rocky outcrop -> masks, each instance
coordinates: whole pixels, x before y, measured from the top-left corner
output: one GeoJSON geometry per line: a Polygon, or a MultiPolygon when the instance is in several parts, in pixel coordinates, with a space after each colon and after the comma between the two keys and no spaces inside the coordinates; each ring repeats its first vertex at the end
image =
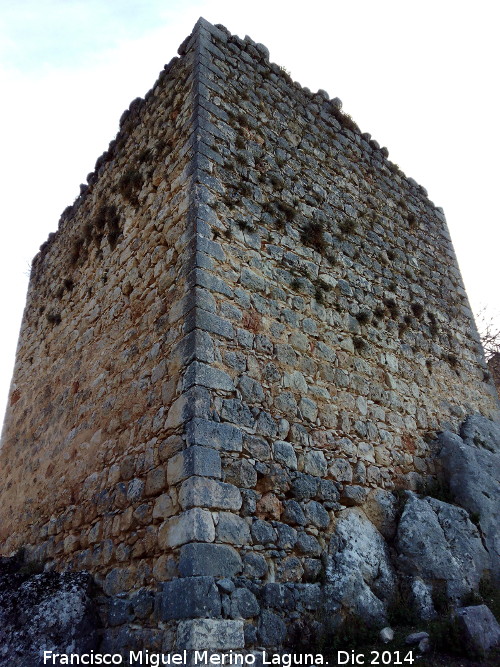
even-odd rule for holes
{"type": "Polygon", "coordinates": [[[447,431],[438,436],[441,447],[440,455],[444,476],[448,481],[451,492],[456,502],[466,509],[478,523],[489,556],[491,572],[496,580],[500,582],[500,425],[475,414],[465,421],[460,431],[461,437],[447,431]]]}
{"type": "Polygon", "coordinates": [[[387,604],[393,596],[396,583],[394,571],[391,565],[387,546],[382,536],[360,509],[347,509],[339,513],[335,532],[330,542],[330,551],[332,555],[327,558],[325,596],[338,604],[339,608],[345,613],[354,615],[364,619],[371,624],[383,624],[386,620],[387,604]]]}
{"type": "Polygon", "coordinates": [[[86,572],[60,574],[53,572],[34,574],[20,558],[0,558],[0,667],[36,667],[43,665],[43,651],[50,651],[58,653],[76,654],[88,652],[97,647],[96,618],[90,596],[91,576],[86,572]]]}
{"type": "Polygon", "coordinates": [[[420,498],[412,492],[407,492],[408,498],[398,526],[397,537],[398,566],[402,572],[420,580],[432,588],[433,582],[443,582],[446,586],[446,593],[449,599],[456,602],[468,592],[476,590],[483,575],[489,566],[489,558],[476,527],[470,520],[467,512],[461,508],[430,497],[420,498]]]}
{"type": "Polygon", "coordinates": [[[461,608],[457,612],[457,619],[460,627],[463,632],[466,642],[470,651],[476,654],[482,655],[494,647],[500,645],[500,626],[490,610],[486,605],[480,605],[461,608]]]}

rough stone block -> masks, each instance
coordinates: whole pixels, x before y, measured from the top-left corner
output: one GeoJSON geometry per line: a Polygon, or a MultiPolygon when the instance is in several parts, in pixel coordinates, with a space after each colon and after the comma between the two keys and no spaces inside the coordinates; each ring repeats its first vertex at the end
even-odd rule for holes
{"type": "Polygon", "coordinates": [[[288,442],[282,441],[277,441],[273,443],[273,454],[275,461],[283,464],[289,468],[293,470],[297,470],[297,458],[292,444],[288,442]]]}
{"type": "Polygon", "coordinates": [[[419,498],[411,492],[407,492],[407,500],[398,526],[396,546],[399,552],[398,563],[405,572],[422,578],[424,582],[431,583],[437,580],[446,581],[446,593],[450,599],[456,599],[477,588],[484,570],[488,569],[489,559],[476,526],[469,520],[467,512],[461,508],[429,497],[419,498]]]}
{"type": "Polygon", "coordinates": [[[169,375],[174,376],[182,366],[186,366],[194,360],[211,364],[214,360],[214,344],[209,334],[205,331],[196,329],[186,335],[175,347],[170,356],[168,361],[169,367],[169,375]]]}
{"type": "Polygon", "coordinates": [[[193,620],[180,621],[177,630],[176,649],[199,650],[205,649],[210,650],[240,649],[244,647],[244,636],[243,621],[231,620],[197,619],[193,620]]]}
{"type": "Polygon", "coordinates": [[[183,382],[183,389],[184,391],[195,385],[200,385],[208,388],[221,390],[231,392],[235,390],[233,382],[229,375],[223,371],[212,367],[206,364],[194,360],[188,367],[184,375],[183,382]]]}
{"type": "Polygon", "coordinates": [[[225,512],[220,512],[216,529],[217,541],[238,545],[244,545],[250,543],[250,531],[248,523],[242,518],[236,514],[225,512]]]}
{"type": "Polygon", "coordinates": [[[323,529],[327,528],[330,522],[330,518],[328,513],[321,504],[316,501],[312,500],[304,504],[304,509],[305,515],[308,521],[317,527],[323,529]]]}
{"type": "Polygon", "coordinates": [[[225,254],[220,244],[205,237],[198,234],[195,238],[196,243],[196,247],[199,252],[203,252],[208,255],[218,260],[225,261],[225,254]]]}
{"type": "Polygon", "coordinates": [[[209,333],[218,335],[231,340],[234,336],[234,330],[231,323],[215,314],[198,307],[191,310],[186,317],[185,326],[185,331],[200,329],[209,333]]]}
{"type": "Polygon", "coordinates": [[[197,508],[193,508],[169,519],[161,525],[158,534],[158,543],[161,549],[176,547],[191,541],[213,542],[215,538],[215,530],[211,513],[205,510],[197,508]]]}
{"type": "Polygon", "coordinates": [[[233,296],[233,290],[222,280],[211,273],[202,269],[198,268],[191,272],[188,278],[188,283],[189,287],[196,285],[203,287],[213,292],[220,293],[232,298],[233,296]]]}
{"type": "Polygon", "coordinates": [[[308,523],[302,508],[298,502],[294,500],[289,500],[283,502],[283,510],[282,519],[288,523],[300,525],[304,526],[308,523]]]}
{"type": "Polygon", "coordinates": [[[167,414],[167,418],[164,424],[165,430],[175,429],[185,421],[185,413],[189,400],[188,396],[185,392],[175,400],[170,407],[167,414]]]}
{"type": "Polygon", "coordinates": [[[215,422],[199,418],[195,418],[187,424],[186,431],[186,441],[188,445],[200,445],[206,447],[211,447],[217,449],[231,451],[242,451],[242,434],[240,430],[234,426],[229,424],[215,422]]]}
{"type": "Polygon", "coordinates": [[[206,507],[216,509],[239,510],[242,503],[242,499],[240,491],[233,485],[201,477],[190,477],[182,483],[179,493],[179,503],[184,510],[193,507],[206,507]]]}
{"type": "Polygon", "coordinates": [[[172,619],[199,618],[216,618],[220,616],[221,610],[221,603],[220,594],[213,578],[202,576],[176,579],[163,585],[163,591],[157,595],[157,602],[156,615],[159,620],[164,621],[172,619]]]}
{"type": "Polygon", "coordinates": [[[233,462],[228,466],[225,467],[225,477],[226,481],[235,485],[241,488],[254,488],[257,482],[257,473],[254,466],[245,459],[240,459],[233,462]]]}
{"type": "Polygon", "coordinates": [[[321,547],[318,541],[315,537],[304,532],[299,533],[296,544],[296,547],[300,553],[309,556],[317,557],[321,555],[321,547]]]}
{"type": "Polygon", "coordinates": [[[350,485],[344,487],[340,495],[340,502],[348,507],[352,507],[358,505],[363,505],[367,498],[369,490],[367,488],[355,485],[350,485]]]}
{"type": "Polygon", "coordinates": [[[159,467],[150,471],[146,477],[145,490],[145,496],[156,496],[164,490],[165,484],[165,471],[163,467],[159,467]]]}
{"type": "Polygon", "coordinates": [[[254,594],[246,588],[238,588],[231,594],[231,614],[233,618],[249,618],[257,616],[261,610],[254,594]]]}
{"type": "Polygon", "coordinates": [[[228,545],[224,545],[201,543],[191,543],[182,546],[180,553],[179,570],[182,575],[188,577],[197,576],[231,577],[240,573],[242,569],[242,564],[241,559],[237,551],[228,545]]]}
{"type": "Polygon", "coordinates": [[[262,645],[266,647],[279,647],[284,641],[286,634],[286,628],[285,624],[281,618],[275,614],[267,610],[263,610],[259,622],[257,631],[259,639],[262,645]]]}
{"type": "Polygon", "coordinates": [[[215,450],[211,448],[194,445],[181,452],[176,455],[168,462],[167,475],[167,480],[169,485],[173,485],[193,475],[217,478],[221,478],[221,463],[220,454],[215,450]]]}
{"type": "Polygon", "coordinates": [[[244,558],[244,572],[245,576],[252,579],[254,578],[258,579],[262,578],[267,575],[268,570],[268,566],[266,561],[264,557],[260,554],[251,552],[246,554],[244,558]]]}
{"type": "Polygon", "coordinates": [[[276,542],[277,537],[276,532],[270,523],[266,521],[260,520],[256,520],[252,525],[251,531],[252,537],[255,543],[260,544],[267,544],[276,542]]]}
{"type": "Polygon", "coordinates": [[[327,464],[323,451],[313,451],[307,452],[304,458],[304,472],[311,475],[315,476],[322,477],[326,476],[327,470],[327,464]]]}
{"type": "Polygon", "coordinates": [[[153,513],[152,515],[153,519],[158,518],[166,518],[172,516],[175,512],[173,503],[171,498],[169,494],[165,493],[157,497],[153,509],[153,513]]]}
{"type": "Polygon", "coordinates": [[[314,476],[301,473],[297,473],[295,478],[292,483],[291,489],[293,496],[299,500],[313,498],[318,492],[318,479],[314,476]]]}
{"type": "Polygon", "coordinates": [[[118,598],[112,598],[108,608],[108,625],[111,627],[116,627],[133,620],[133,615],[130,602],[131,601],[118,598]]]}
{"type": "Polygon", "coordinates": [[[113,568],[106,576],[103,585],[103,589],[106,595],[113,596],[117,594],[131,589],[134,584],[135,573],[132,568],[113,568]]]}
{"type": "Polygon", "coordinates": [[[500,626],[489,608],[485,604],[481,605],[466,607],[457,610],[457,618],[464,632],[465,638],[471,648],[480,654],[484,654],[492,648],[496,646],[500,645],[500,626]]]}

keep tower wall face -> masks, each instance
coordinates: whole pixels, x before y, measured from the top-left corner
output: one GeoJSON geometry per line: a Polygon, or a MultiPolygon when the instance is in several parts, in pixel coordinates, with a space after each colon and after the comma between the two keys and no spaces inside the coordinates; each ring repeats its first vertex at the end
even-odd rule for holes
{"type": "Polygon", "coordinates": [[[88,179],[88,184],[34,260],[0,452],[0,546],[6,554],[25,544],[34,558],[94,573],[108,595],[164,586],[154,609],[155,623],[183,620],[177,647],[186,647],[199,629],[193,617],[228,618],[227,632],[241,642],[244,623],[221,605],[234,583],[217,588],[213,582],[243,577],[259,586],[269,583],[318,584],[339,511],[364,504],[396,488],[416,488],[421,479],[437,472],[429,443],[442,428],[455,430],[469,413],[498,418],[498,399],[491,383],[443,214],[428,198],[424,189],[406,176],[324,91],[314,94],[294,83],[283,69],[269,62],[267,48],[201,20],[144,100],[135,101],[122,118],[120,131],[88,179]]]}
{"type": "MultiPolygon", "coordinates": [[[[43,544],[43,556],[66,561],[110,542],[136,528],[138,538],[146,540],[146,526],[153,521],[152,499],[160,497],[165,485],[165,463],[181,444],[170,428],[171,440],[159,437],[178,391],[179,369],[179,342],[185,337],[183,311],[187,303],[191,249],[187,223],[192,155],[192,66],[187,57],[166,67],[146,100],[135,101],[121,119],[121,129],[105,154],[98,161],[80,198],[63,213],[57,233],[51,235],[34,260],[3,435],[1,496],[3,501],[0,539],[7,550],[26,544],[43,544]],[[140,520],[131,515],[142,503],[140,520]]],[[[108,559],[105,555],[86,565],[94,569],[108,559]]],[[[169,511],[162,499],[155,514],[169,511]]],[[[129,561],[135,545],[123,547],[129,561]]]]}

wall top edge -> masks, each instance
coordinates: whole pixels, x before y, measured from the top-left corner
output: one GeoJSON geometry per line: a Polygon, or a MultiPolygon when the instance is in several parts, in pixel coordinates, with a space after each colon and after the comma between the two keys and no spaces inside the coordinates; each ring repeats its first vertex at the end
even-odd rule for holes
{"type": "MultiPolygon", "coordinates": [[[[342,102],[338,97],[330,98],[327,92],[321,89],[314,93],[310,89],[291,79],[280,66],[270,61],[269,49],[262,44],[254,41],[247,35],[242,39],[232,33],[222,24],[213,24],[201,16],[195,24],[192,31],[181,44],[177,51],[180,57],[175,57],[166,65],[144,98],[136,98],[121,115],[119,129],[115,137],[110,143],[108,148],[96,162],[95,172],[91,172],[87,178],[92,177],[98,170],[99,162],[109,158],[113,151],[113,147],[127,122],[139,117],[142,108],[164,76],[178,60],[183,58],[191,49],[197,43],[209,57],[211,53],[202,47],[211,37],[223,42],[234,41],[242,48],[249,46],[257,50],[262,60],[268,64],[275,75],[288,78],[287,84],[311,101],[319,104],[326,113],[330,113],[336,117],[343,117],[349,119],[349,126],[343,128],[353,141],[359,142],[363,139],[377,154],[377,158],[389,167],[392,172],[405,182],[409,189],[416,191],[427,200],[428,204],[434,208],[436,214],[442,221],[446,230],[446,219],[442,208],[435,205],[428,197],[427,190],[412,178],[407,176],[388,159],[389,152],[385,147],[381,147],[368,133],[363,133],[351,118],[342,112],[342,102]]],[[[65,209],[61,215],[57,231],[49,234],[48,238],[40,247],[40,251],[33,260],[34,264],[46,253],[60,230],[62,230],[85,199],[89,186],[83,183],[80,187],[80,193],[72,204],[65,209]]]]}

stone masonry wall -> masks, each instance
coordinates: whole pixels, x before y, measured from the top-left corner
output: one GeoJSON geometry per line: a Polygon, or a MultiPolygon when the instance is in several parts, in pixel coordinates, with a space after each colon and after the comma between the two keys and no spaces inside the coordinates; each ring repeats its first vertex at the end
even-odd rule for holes
{"type": "Polygon", "coordinates": [[[60,230],[35,259],[0,457],[4,472],[0,488],[3,551],[27,544],[30,557],[93,572],[102,586],[107,648],[222,649],[281,645],[287,633],[283,613],[292,621],[323,608],[327,564],[343,531],[366,533],[366,511],[381,560],[372,562],[374,577],[387,559],[381,536],[385,517],[395,512],[394,487],[415,488],[421,478],[437,472],[430,441],[441,428],[455,430],[472,411],[498,418],[496,392],[485,374],[485,362],[442,212],[427,199],[425,191],[387,160],[387,153],[342,112],[340,101],[295,85],[283,70],[269,62],[267,48],[201,20],[145,100],[133,103],[115,143],[89,179],[89,185],[63,219],[60,230]]]}
{"type": "Polygon", "coordinates": [[[96,571],[105,570],[115,561],[133,562],[140,571],[132,581],[150,580],[153,566],[161,570],[156,534],[151,526],[176,512],[169,496],[165,494],[166,462],[183,444],[174,434],[179,421],[169,409],[178,391],[180,341],[185,332],[187,277],[191,254],[187,229],[192,122],[192,67],[188,60],[177,59],[164,69],[157,84],[144,100],[135,101],[122,117],[120,133],[97,163],[76,203],[64,211],[57,234],[51,235],[34,260],[1,450],[2,478],[0,484],[2,503],[0,537],[5,553],[24,544],[37,545],[40,557],[96,571]]]}

